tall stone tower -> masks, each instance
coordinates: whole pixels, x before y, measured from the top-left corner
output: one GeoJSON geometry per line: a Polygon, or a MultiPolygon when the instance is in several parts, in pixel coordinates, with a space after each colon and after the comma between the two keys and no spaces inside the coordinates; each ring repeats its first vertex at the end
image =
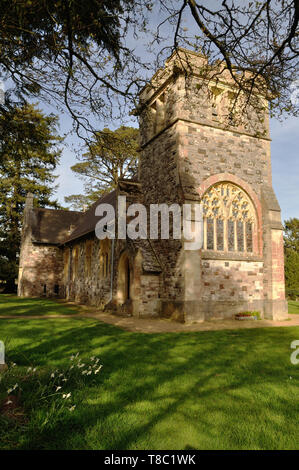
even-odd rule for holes
{"type": "Polygon", "coordinates": [[[163,267],[160,296],[162,315],[188,321],[199,321],[204,319],[230,317],[235,313],[246,310],[258,310],[264,318],[281,319],[286,317],[287,311],[284,286],[283,236],[279,206],[272,187],[268,107],[266,100],[262,96],[258,98],[264,109],[248,106],[241,112],[238,92],[228,73],[213,70],[209,77],[202,72],[208,68],[206,58],[199,54],[181,49],[167,60],[164,69],[160,69],[141,93],[139,110],[141,137],[141,151],[139,177],[143,190],[145,204],[158,203],[203,203],[204,217],[204,243],[202,249],[186,252],[180,240],[158,240],[152,242],[163,267]]]}

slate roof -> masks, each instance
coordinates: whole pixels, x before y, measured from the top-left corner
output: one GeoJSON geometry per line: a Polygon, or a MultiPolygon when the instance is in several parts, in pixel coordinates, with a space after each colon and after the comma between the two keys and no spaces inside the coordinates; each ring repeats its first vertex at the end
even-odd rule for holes
{"type": "Polygon", "coordinates": [[[32,230],[32,238],[33,242],[41,243],[60,244],[65,238],[69,236],[71,226],[75,226],[80,220],[83,214],[81,212],[73,211],[51,209],[39,208],[32,208],[30,216],[31,220],[30,222],[32,230]]]}
{"type": "Polygon", "coordinates": [[[78,223],[75,228],[63,241],[63,243],[67,243],[71,241],[79,238],[90,233],[94,232],[96,223],[100,220],[98,216],[95,215],[95,211],[96,207],[100,204],[111,204],[115,209],[116,205],[116,192],[115,190],[98,199],[87,211],[83,213],[78,223]]]}

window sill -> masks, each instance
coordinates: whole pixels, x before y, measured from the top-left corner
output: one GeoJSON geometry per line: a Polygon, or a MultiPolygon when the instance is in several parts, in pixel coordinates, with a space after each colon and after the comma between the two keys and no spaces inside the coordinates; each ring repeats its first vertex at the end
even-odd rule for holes
{"type": "Polygon", "coordinates": [[[255,253],[251,253],[231,252],[218,252],[211,250],[202,250],[201,255],[202,259],[209,259],[226,260],[255,261],[261,262],[263,261],[263,257],[262,256],[255,253]]]}

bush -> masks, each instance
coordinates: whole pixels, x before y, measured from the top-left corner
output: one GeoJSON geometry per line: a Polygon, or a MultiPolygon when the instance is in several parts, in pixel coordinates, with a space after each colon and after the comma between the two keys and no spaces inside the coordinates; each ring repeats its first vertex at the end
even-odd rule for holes
{"type": "Polygon", "coordinates": [[[292,300],[296,301],[299,300],[299,289],[286,289],[286,296],[288,300],[292,300]]]}

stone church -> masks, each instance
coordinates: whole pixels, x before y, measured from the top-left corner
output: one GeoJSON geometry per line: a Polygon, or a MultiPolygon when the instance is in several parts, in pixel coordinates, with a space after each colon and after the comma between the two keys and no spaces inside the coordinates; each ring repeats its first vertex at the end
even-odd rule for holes
{"type": "Polygon", "coordinates": [[[200,54],[181,49],[167,60],[163,69],[159,69],[141,93],[138,113],[141,133],[139,167],[137,180],[121,180],[114,191],[104,196],[85,212],[44,209],[35,207],[32,194],[27,196],[22,234],[18,287],[19,296],[57,297],[98,306],[112,312],[140,317],[163,317],[185,322],[231,317],[235,313],[250,310],[258,310],[262,318],[283,319],[287,314],[284,280],[283,236],[280,209],[272,187],[268,105],[264,97],[259,97],[264,104],[262,110],[249,105],[238,119],[225,120],[229,107],[237,92],[227,71],[203,78],[202,70],[207,60],[200,54]],[[203,247],[191,252],[184,249],[183,239],[98,239],[95,235],[96,216],[95,209],[100,203],[112,204],[117,212],[117,198],[120,194],[127,197],[127,204],[138,201],[147,207],[151,204],[203,204],[203,247]]]}

